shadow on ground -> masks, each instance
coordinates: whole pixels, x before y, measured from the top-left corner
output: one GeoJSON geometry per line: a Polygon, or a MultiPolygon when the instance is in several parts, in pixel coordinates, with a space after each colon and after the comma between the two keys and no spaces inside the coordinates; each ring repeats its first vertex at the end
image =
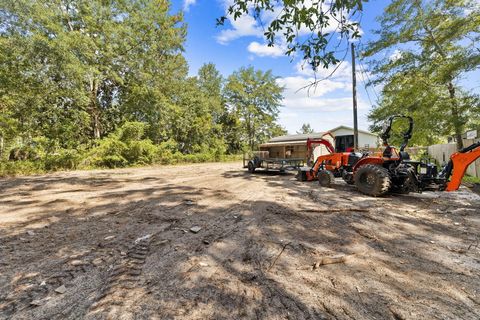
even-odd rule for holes
{"type": "Polygon", "coordinates": [[[37,222],[31,219],[0,229],[0,318],[37,319],[120,318],[151,319],[357,319],[476,318],[480,316],[478,289],[480,256],[477,248],[466,249],[479,226],[468,222],[479,215],[471,211],[478,203],[454,207],[461,210],[455,217],[434,211],[447,205],[437,198],[406,196],[375,199],[362,196],[351,186],[340,184],[334,188],[318,190],[316,183],[294,182],[294,175],[270,172],[254,174],[231,170],[219,173],[208,183],[199,177],[187,177],[178,181],[165,179],[131,179],[144,185],[123,190],[131,182],[128,178],[90,177],[22,179],[7,186],[12,193],[21,184],[32,198],[1,203],[14,209],[36,204],[35,192],[49,190],[52,184],[72,184],[79,193],[94,188],[107,188],[100,194],[92,194],[83,204],[61,209],[61,205],[45,204],[37,207],[42,213],[37,222]],[[324,258],[339,255],[346,257],[344,262],[313,267],[324,258]],[[25,234],[25,229],[34,222],[46,224],[25,234]],[[462,228],[457,228],[452,222],[461,218],[462,228]],[[54,292],[65,285],[65,294],[54,292]],[[196,233],[189,230],[195,226],[202,228],[196,233]],[[340,207],[341,212],[327,212],[340,207]]]}

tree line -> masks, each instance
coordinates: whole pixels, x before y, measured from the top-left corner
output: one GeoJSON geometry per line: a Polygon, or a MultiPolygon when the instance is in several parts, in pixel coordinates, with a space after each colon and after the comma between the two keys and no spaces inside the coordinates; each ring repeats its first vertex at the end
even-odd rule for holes
{"type": "Polygon", "coordinates": [[[276,123],[284,89],[278,85],[271,71],[256,70],[252,67],[241,68],[224,79],[213,63],[203,65],[196,76],[189,76],[187,63],[182,53],[187,30],[181,13],[171,13],[170,2],[165,0],[55,0],[22,0],[16,1],[0,0],[0,148],[2,163],[10,159],[53,163],[50,167],[74,166],[85,160],[90,165],[117,166],[161,160],[168,162],[168,157],[187,158],[200,153],[205,158],[238,153],[246,149],[252,149],[270,137],[286,132],[276,123]]]}

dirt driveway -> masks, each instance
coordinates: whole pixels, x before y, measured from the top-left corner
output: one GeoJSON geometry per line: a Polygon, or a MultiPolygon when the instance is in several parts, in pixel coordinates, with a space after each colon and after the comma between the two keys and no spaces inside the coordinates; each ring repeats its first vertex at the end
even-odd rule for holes
{"type": "Polygon", "coordinates": [[[0,188],[0,318],[25,319],[371,319],[480,319],[480,197],[465,190],[455,193],[428,193],[403,196],[397,195],[379,199],[362,196],[352,187],[339,182],[335,188],[320,189],[317,183],[298,183],[291,174],[248,174],[236,163],[101,171],[74,172],[1,180],[0,188]]]}

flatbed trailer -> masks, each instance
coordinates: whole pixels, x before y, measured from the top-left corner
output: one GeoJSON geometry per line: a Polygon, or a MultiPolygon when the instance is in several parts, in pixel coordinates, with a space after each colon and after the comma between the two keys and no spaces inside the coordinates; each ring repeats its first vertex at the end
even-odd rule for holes
{"type": "Polygon", "coordinates": [[[273,170],[277,170],[283,172],[290,170],[294,170],[295,172],[299,168],[305,165],[305,158],[271,158],[268,156],[268,152],[261,151],[257,151],[250,155],[244,154],[243,159],[243,167],[248,169],[249,172],[253,173],[256,169],[261,168],[266,171],[273,170]]]}

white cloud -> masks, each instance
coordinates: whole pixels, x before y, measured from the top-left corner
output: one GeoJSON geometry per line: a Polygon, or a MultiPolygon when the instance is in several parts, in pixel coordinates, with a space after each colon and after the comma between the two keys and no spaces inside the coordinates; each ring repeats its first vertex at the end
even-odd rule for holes
{"type": "MultiPolygon", "coordinates": [[[[315,78],[315,76],[312,70],[303,63],[299,62],[295,66],[296,75],[277,79],[277,83],[285,88],[284,94],[284,98],[282,102],[283,107],[280,109],[279,122],[289,130],[289,132],[294,133],[301,128],[302,123],[310,123],[317,132],[325,131],[330,129],[339,125],[345,125],[352,126],[353,119],[352,106],[351,64],[347,62],[343,62],[338,68],[336,72],[329,78],[321,81],[314,87],[306,88],[317,80],[324,78],[330,74],[334,67],[327,69],[320,69],[315,78]]],[[[362,95],[358,95],[357,99],[359,122],[360,129],[368,129],[368,122],[366,116],[371,106],[362,97],[362,95]]]]}
{"type": "MultiPolygon", "coordinates": [[[[260,16],[261,24],[251,15],[243,15],[235,20],[233,18],[227,11],[228,7],[233,4],[233,0],[221,0],[225,9],[225,14],[232,28],[223,30],[218,34],[216,38],[219,43],[224,44],[236,39],[247,36],[264,37],[264,30],[262,26],[269,26],[271,22],[282,14],[283,9],[283,5],[278,5],[273,8],[273,11],[263,11],[260,16]]],[[[327,13],[330,24],[321,30],[324,33],[331,33],[339,31],[339,24],[336,19],[333,18],[330,13],[327,13]]],[[[296,29],[296,34],[301,37],[311,35],[313,32],[302,23],[297,31],[296,29]]],[[[303,1],[298,3],[308,8],[313,5],[313,1],[309,0],[303,1]]],[[[325,12],[329,12],[329,4],[322,3],[324,13],[325,12]]],[[[283,40],[282,36],[285,32],[285,30],[281,30],[277,32],[278,38],[283,40]]],[[[320,29],[314,30],[312,31],[315,32],[320,31],[320,29]]],[[[348,18],[346,22],[352,22],[348,18]]],[[[184,0],[187,1],[196,1],[194,0],[184,0]]],[[[341,20],[338,16],[337,20],[341,20]]],[[[360,30],[361,34],[364,31],[360,30]]]]}
{"type": "Polygon", "coordinates": [[[190,6],[192,6],[196,4],[196,0],[184,0],[184,2],[183,7],[184,11],[189,11],[190,6]]]}
{"type": "MultiPolygon", "coordinates": [[[[352,73],[352,67],[351,63],[347,61],[343,61],[336,65],[332,65],[327,68],[319,68],[315,73],[306,61],[303,60],[298,62],[295,66],[296,73],[303,76],[314,77],[318,80],[327,79],[329,80],[346,82],[351,85],[352,73]]],[[[356,77],[358,82],[366,83],[368,79],[372,77],[371,73],[367,71],[366,66],[357,61],[356,68],[356,77]]]]}
{"type": "Polygon", "coordinates": [[[289,77],[277,78],[277,83],[285,88],[284,94],[285,98],[296,98],[298,97],[310,99],[314,98],[318,98],[326,94],[340,89],[344,90],[349,88],[349,84],[345,82],[328,80],[321,81],[317,85],[311,86],[315,81],[315,78],[311,77],[293,76],[289,77]]]}
{"type": "Polygon", "coordinates": [[[323,79],[329,76],[329,79],[344,80],[351,80],[351,64],[345,60],[338,65],[332,65],[325,69],[320,67],[315,73],[309,64],[304,60],[298,62],[295,66],[296,72],[301,75],[309,76],[311,77],[316,76],[317,79],[323,79]]]}
{"type": "MultiPolygon", "coordinates": [[[[312,77],[292,76],[292,77],[277,78],[277,83],[285,88],[283,102],[283,106],[291,111],[296,111],[301,110],[305,112],[322,111],[332,112],[352,109],[351,84],[349,81],[336,81],[328,79],[320,82],[315,86],[308,87],[316,80],[312,77]],[[334,97],[324,97],[328,94],[334,94],[334,97]]],[[[358,109],[368,109],[369,105],[359,98],[358,105],[358,109]]]]}
{"type": "MultiPolygon", "coordinates": [[[[339,111],[352,110],[353,104],[352,97],[326,98],[311,98],[299,97],[297,98],[284,99],[283,103],[285,107],[291,110],[301,110],[304,112],[316,112],[320,111],[329,112],[335,112],[339,111]]],[[[357,102],[357,108],[360,110],[365,110],[369,108],[369,105],[363,100],[359,99],[357,102]]]]}
{"type": "MultiPolygon", "coordinates": [[[[324,132],[340,125],[345,125],[353,127],[352,97],[347,96],[343,96],[336,98],[309,99],[307,100],[301,98],[285,101],[285,107],[280,108],[279,123],[286,128],[289,132],[293,134],[301,128],[302,124],[306,123],[310,123],[313,129],[317,132],[324,132]]],[[[369,125],[367,117],[370,106],[364,100],[359,97],[358,104],[358,120],[359,128],[367,130],[369,125]]]]}
{"type": "Polygon", "coordinates": [[[254,41],[249,44],[247,48],[249,52],[253,53],[261,57],[276,57],[283,56],[284,52],[284,50],[283,46],[279,45],[274,45],[276,46],[271,47],[266,44],[261,44],[257,42],[254,41]]]}
{"type": "Polygon", "coordinates": [[[395,49],[393,53],[389,56],[389,60],[390,60],[394,62],[402,57],[402,52],[400,50],[396,49],[395,49]]]}
{"type": "Polygon", "coordinates": [[[229,16],[229,20],[232,26],[231,29],[222,30],[216,38],[220,44],[226,44],[231,41],[237,39],[241,37],[248,36],[263,37],[263,30],[257,25],[257,21],[251,16],[242,16],[236,20],[235,20],[229,16]]]}

